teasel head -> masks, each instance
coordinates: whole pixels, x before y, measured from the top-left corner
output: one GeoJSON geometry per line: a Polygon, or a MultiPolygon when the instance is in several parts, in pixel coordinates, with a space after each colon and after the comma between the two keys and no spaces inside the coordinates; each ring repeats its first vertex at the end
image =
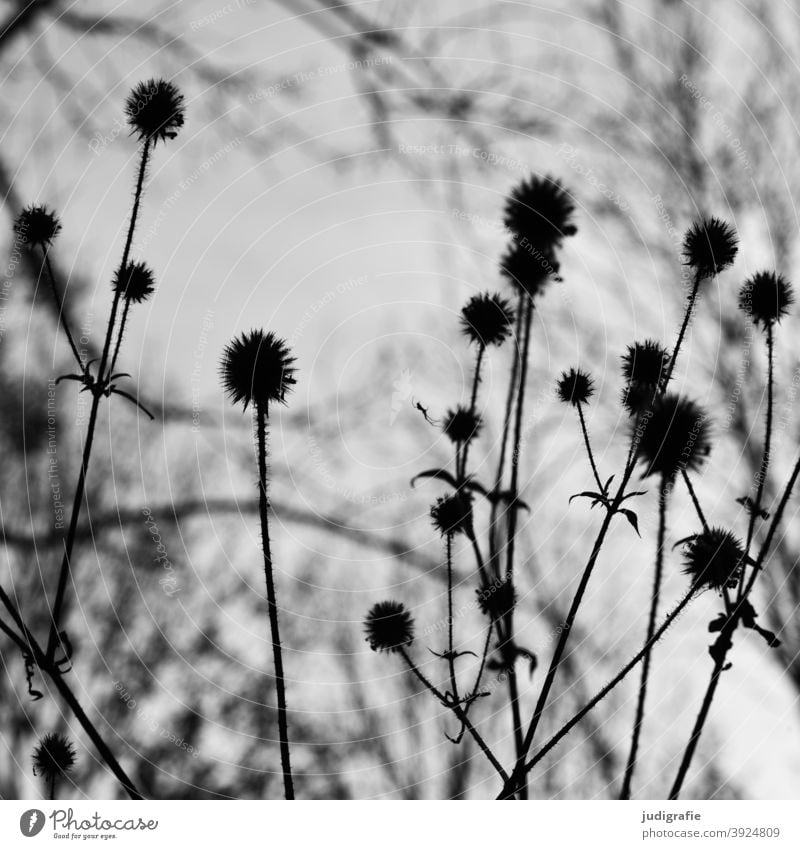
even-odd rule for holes
{"type": "Polygon", "coordinates": [[[709,588],[718,591],[736,586],[742,572],[745,555],[741,542],[730,532],[718,527],[712,527],[690,538],[685,548],[685,556],[684,571],[700,589],[709,588]]]}
{"type": "Polygon", "coordinates": [[[637,342],[628,346],[622,358],[622,373],[626,383],[622,393],[622,402],[630,414],[640,413],[652,406],[659,391],[661,383],[668,371],[670,356],[666,349],[659,343],[653,340],[647,340],[642,343],[637,342]]]}
{"type": "Polygon", "coordinates": [[[710,217],[694,222],[685,235],[683,243],[684,260],[686,265],[691,266],[699,280],[718,274],[733,264],[738,251],[738,238],[735,230],[730,224],[716,217],[710,217]]]}
{"type": "Polygon", "coordinates": [[[459,406],[447,412],[442,428],[444,433],[454,444],[461,445],[468,443],[478,435],[482,425],[481,417],[473,410],[463,406],[459,406]]]}
{"type": "Polygon", "coordinates": [[[220,369],[223,386],[233,404],[243,402],[245,411],[251,403],[267,412],[270,402],[285,403],[285,396],[296,382],[294,361],[286,342],[271,332],[253,330],[236,338],[224,348],[220,369]]]}
{"type": "Polygon", "coordinates": [[[125,111],[127,121],[132,130],[141,140],[155,145],[160,140],[173,139],[177,136],[177,132],[184,124],[185,114],[184,97],[174,84],[163,79],[152,79],[137,84],[126,98],[125,111]]]}
{"type": "Polygon", "coordinates": [[[556,385],[558,397],[561,402],[575,406],[587,403],[594,392],[593,380],[588,374],[578,369],[572,368],[568,371],[563,372],[556,385]]]}
{"type": "Polygon", "coordinates": [[[451,537],[459,533],[468,533],[472,525],[472,506],[469,497],[458,493],[438,498],[435,504],[431,507],[430,514],[435,529],[439,531],[441,535],[451,537]]]}
{"type": "Polygon", "coordinates": [[[498,294],[486,292],[472,297],[462,309],[461,314],[461,329],[471,342],[483,347],[491,345],[500,346],[512,332],[514,321],[514,314],[509,305],[507,300],[498,294]]]}
{"type": "Polygon", "coordinates": [[[43,205],[29,205],[23,209],[14,222],[13,229],[19,240],[31,248],[38,245],[44,248],[49,247],[61,230],[61,224],[56,214],[43,205]]]}
{"type": "Polygon", "coordinates": [[[739,308],[752,320],[756,326],[760,325],[765,329],[779,322],[787,314],[794,301],[792,286],[783,276],[773,271],[764,271],[753,275],[745,281],[740,290],[739,297],[739,308]]]}
{"type": "Polygon", "coordinates": [[[644,476],[659,474],[672,482],[681,470],[696,471],[701,468],[710,451],[711,446],[709,422],[704,410],[691,400],[670,393],[658,397],[637,432],[640,440],[639,456],[645,466],[644,476]]]}
{"type": "Polygon", "coordinates": [[[114,278],[113,285],[116,292],[128,301],[134,303],[142,303],[152,294],[155,288],[155,279],[152,270],[143,262],[135,262],[129,261],[124,268],[117,271],[114,278]]]}
{"type": "Polygon", "coordinates": [[[394,653],[412,643],[414,638],[414,622],[411,614],[407,611],[402,603],[391,601],[384,601],[375,604],[368,612],[364,624],[367,641],[373,651],[394,653]]]}
{"type": "Polygon", "coordinates": [[[549,176],[542,177],[532,176],[515,187],[511,192],[506,204],[504,219],[504,224],[521,241],[526,240],[537,250],[550,255],[562,244],[563,238],[574,234],[578,231],[572,220],[575,208],[572,198],[556,179],[549,176]]]}
{"type": "Polygon", "coordinates": [[[47,733],[34,749],[33,758],[33,769],[34,775],[44,777],[49,783],[65,775],[73,769],[76,761],[76,754],[74,745],[65,735],[58,733],[47,733]]]}
{"type": "Polygon", "coordinates": [[[559,264],[551,253],[537,251],[513,241],[501,259],[500,268],[501,276],[505,277],[516,291],[521,292],[531,298],[541,295],[550,281],[559,279],[559,264]]]}
{"type": "Polygon", "coordinates": [[[516,602],[516,595],[511,581],[505,580],[475,589],[478,604],[483,614],[487,616],[493,621],[501,619],[513,610],[516,602]]]}

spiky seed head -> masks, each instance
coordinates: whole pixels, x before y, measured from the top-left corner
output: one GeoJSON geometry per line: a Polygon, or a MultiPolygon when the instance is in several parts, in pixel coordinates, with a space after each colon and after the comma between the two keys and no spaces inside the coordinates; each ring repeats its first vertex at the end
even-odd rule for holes
{"type": "Polygon", "coordinates": [[[411,614],[407,611],[402,603],[391,601],[378,602],[369,610],[364,624],[367,641],[374,652],[396,652],[411,643],[414,637],[414,622],[411,614]]]}
{"type": "Polygon", "coordinates": [[[113,283],[114,289],[124,298],[133,303],[142,303],[153,293],[155,286],[155,279],[152,270],[143,262],[135,262],[129,261],[124,269],[120,269],[116,272],[113,283]]]}
{"type": "Polygon", "coordinates": [[[665,374],[670,360],[670,356],[666,349],[658,342],[649,339],[642,343],[637,342],[628,346],[622,358],[622,372],[626,383],[634,383],[649,387],[658,386],[665,374]]]}
{"type": "Polygon", "coordinates": [[[509,281],[514,289],[523,293],[532,298],[542,294],[550,280],[558,279],[559,265],[551,253],[535,251],[528,246],[512,242],[501,259],[500,268],[501,275],[509,281]]]}
{"type": "Polygon", "coordinates": [[[452,536],[459,533],[467,533],[471,527],[472,517],[472,510],[470,500],[466,496],[456,493],[451,495],[438,498],[435,504],[431,507],[430,514],[434,527],[444,536],[452,536]]]}
{"type": "Polygon", "coordinates": [[[466,444],[478,435],[482,424],[481,417],[474,411],[466,407],[460,406],[448,412],[443,425],[443,431],[454,444],[466,444]]]}
{"type": "Polygon", "coordinates": [[[557,383],[557,393],[560,401],[575,406],[586,403],[594,392],[593,380],[586,372],[572,368],[568,371],[563,372],[557,383]]]}
{"type": "Polygon", "coordinates": [[[61,230],[61,225],[55,213],[51,211],[44,205],[29,205],[23,209],[14,222],[13,229],[19,240],[31,248],[37,245],[42,247],[49,246],[61,230]]]}
{"type": "Polygon", "coordinates": [[[735,230],[730,224],[716,217],[710,217],[694,222],[685,235],[683,245],[685,264],[694,269],[700,280],[717,274],[733,264],[738,251],[738,238],[735,230]]]}
{"type": "Polygon", "coordinates": [[[224,349],[220,367],[223,386],[234,404],[244,401],[244,410],[252,403],[266,410],[270,402],[285,403],[285,396],[296,382],[293,364],[295,362],[285,341],[270,331],[254,330],[237,337],[224,349]]]}
{"type": "Polygon", "coordinates": [[[514,320],[514,315],[506,299],[498,294],[486,292],[472,297],[462,309],[461,314],[461,325],[462,331],[470,341],[484,347],[491,345],[500,346],[508,337],[512,331],[514,320]]]}
{"type": "Polygon", "coordinates": [[[62,776],[72,770],[76,761],[76,752],[73,744],[65,735],[58,733],[47,733],[34,749],[33,758],[33,767],[34,775],[41,776],[50,781],[62,776]]]}
{"type": "Polygon", "coordinates": [[[700,586],[720,591],[726,587],[735,587],[741,574],[745,554],[741,542],[730,532],[718,527],[712,527],[693,537],[686,545],[685,552],[684,572],[691,577],[693,583],[699,582],[700,586]]]}
{"type": "Polygon", "coordinates": [[[575,209],[572,199],[557,180],[549,176],[542,177],[532,176],[513,189],[506,203],[504,221],[507,228],[516,235],[521,242],[527,241],[537,250],[549,254],[561,245],[564,237],[573,235],[578,231],[572,220],[575,209]]]}
{"type": "Polygon", "coordinates": [[[476,589],[477,600],[481,611],[493,621],[503,618],[515,607],[516,598],[513,586],[510,581],[498,581],[487,586],[476,589]]]}
{"type": "Polygon", "coordinates": [[[163,79],[152,79],[136,84],[126,99],[125,110],[127,121],[132,130],[142,141],[151,142],[155,145],[159,140],[174,139],[179,128],[183,127],[185,116],[184,96],[174,84],[163,79]]]}
{"type": "Polygon", "coordinates": [[[710,425],[705,411],[691,400],[670,393],[658,397],[653,405],[649,416],[642,422],[640,430],[640,458],[646,467],[643,476],[661,474],[672,482],[681,470],[696,471],[701,467],[710,452],[710,425]]]}
{"type": "Polygon", "coordinates": [[[757,325],[761,324],[764,329],[781,320],[788,312],[794,301],[794,296],[791,284],[781,275],[773,271],[764,271],[756,274],[746,280],[740,289],[739,298],[739,308],[757,325]]]}

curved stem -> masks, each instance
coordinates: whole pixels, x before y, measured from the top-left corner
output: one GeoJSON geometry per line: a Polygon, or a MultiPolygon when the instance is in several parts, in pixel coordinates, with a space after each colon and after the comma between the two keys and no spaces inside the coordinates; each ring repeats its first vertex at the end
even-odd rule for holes
{"type": "Polygon", "coordinates": [[[439,691],[424,675],[415,664],[404,647],[399,647],[398,651],[410,670],[429,692],[433,694],[442,705],[451,709],[467,730],[504,782],[508,782],[508,775],[480,734],[468,718],[463,709],[457,704],[450,704],[446,696],[439,691]]]}
{"type": "MultiPolygon", "coordinates": [[[[655,629],[662,582],[664,547],[665,543],[667,503],[669,495],[667,476],[662,476],[659,497],[659,520],[654,575],[650,609],[646,634],[646,644],[652,640],[655,629]]],[[[644,720],[644,713],[652,654],[652,646],[644,654],[636,709],[629,754],[619,799],[630,799],[632,782],[637,759],[641,730],[644,720]]]]}
{"type": "Polygon", "coordinates": [[[294,800],[293,778],[291,770],[286,699],[286,690],[278,618],[278,610],[271,552],[268,517],[269,504],[268,497],[266,433],[267,427],[267,412],[263,404],[256,404],[257,443],[259,475],[259,510],[261,526],[263,557],[267,592],[268,614],[272,641],[278,711],[278,724],[285,799],[294,800]]]}
{"type": "Polygon", "coordinates": [[[577,403],[577,409],[580,423],[587,452],[599,493],[603,493],[603,487],[592,451],[590,440],[581,403],[577,403]]]}
{"type": "Polygon", "coordinates": [[[683,479],[685,483],[698,516],[705,532],[709,530],[709,526],[689,476],[686,470],[682,469],[681,471],[683,479]]]}
{"type": "MultiPolygon", "coordinates": [[[[55,600],[52,608],[50,633],[48,641],[47,656],[52,660],[58,647],[61,618],[67,584],[71,569],[71,561],[78,521],[83,501],[87,476],[98,415],[100,402],[103,396],[102,389],[120,296],[119,291],[115,291],[107,326],[103,350],[97,373],[98,388],[93,392],[93,396],[80,470],[73,498],[70,520],[64,544],[64,552],[59,573],[55,600]]],[[[149,142],[145,142],[141,156],[133,207],[120,268],[124,270],[129,255],[144,187],[144,182],[150,146],[149,142]]]]}
{"type": "Polygon", "coordinates": [[[551,737],[524,766],[525,772],[529,772],[601,701],[616,687],[643,658],[646,652],[650,650],[681,613],[694,596],[698,586],[696,583],[666,618],[659,628],[655,632],[652,637],[625,667],[580,710],[551,737]]]}
{"type": "Polygon", "coordinates": [[[696,273],[682,323],[679,332],[675,347],[672,354],[661,386],[662,392],[666,390],[673,373],[674,368],[690,321],[698,294],[700,282],[700,278],[699,273],[696,273]]]}
{"type": "Polygon", "coordinates": [[[81,356],[76,345],[68,323],[68,318],[57,290],[54,273],[47,248],[42,246],[44,265],[49,279],[52,295],[58,311],[59,321],[65,334],[74,357],[79,368],[82,372],[84,368],[81,356]]]}

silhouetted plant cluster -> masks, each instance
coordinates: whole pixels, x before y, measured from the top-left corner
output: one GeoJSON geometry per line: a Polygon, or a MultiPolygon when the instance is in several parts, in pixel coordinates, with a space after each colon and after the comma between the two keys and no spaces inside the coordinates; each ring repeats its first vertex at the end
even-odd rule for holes
{"type": "Polygon", "coordinates": [[[513,235],[501,261],[500,274],[511,286],[514,309],[503,293],[476,295],[462,309],[462,328],[477,350],[470,403],[457,405],[444,416],[442,428],[454,445],[453,468],[429,469],[414,479],[435,479],[450,488],[430,509],[434,526],[444,539],[444,566],[447,572],[447,647],[427,647],[444,665],[440,676],[425,676],[413,652],[414,630],[411,612],[397,601],[384,601],[371,608],[365,623],[370,648],[398,654],[427,692],[460,721],[460,732],[449,740],[458,744],[468,732],[502,779],[499,798],[528,798],[528,777],[535,766],[639,664],[641,671],[627,763],[619,796],[631,797],[641,730],[647,715],[646,695],[653,668],[652,649],[687,605],[701,592],[712,591],[720,597],[721,611],[708,627],[716,637],[709,649],[713,665],[706,693],[700,697],[698,717],[669,796],[678,797],[729,653],[738,626],[755,631],[771,646],[779,645],[774,634],[758,626],[750,597],[757,577],[769,557],[771,543],[800,470],[800,459],[785,485],[779,506],[772,516],[761,502],[770,458],[774,381],[774,330],[794,302],[790,284],[778,272],[764,271],[745,280],[739,294],[739,308],[765,335],[768,364],[768,396],[762,466],[755,495],[738,499],[747,509],[747,531],[744,543],[732,529],[709,525],[691,479],[701,473],[711,454],[713,427],[706,410],[673,385],[674,371],[697,304],[711,281],[734,264],[739,242],[733,226],[716,217],[698,219],[686,232],[683,247],[688,288],[684,313],[672,349],[654,338],[631,342],[621,356],[622,402],[631,419],[625,467],[605,478],[593,450],[584,409],[596,395],[592,374],[577,366],[566,369],[555,382],[555,398],[576,411],[595,488],[577,493],[569,499],[585,498],[605,513],[583,569],[574,572],[577,587],[547,669],[539,681],[538,696],[530,717],[524,722],[519,696],[517,664],[521,659],[538,678],[539,659],[515,640],[514,616],[518,601],[515,585],[518,517],[527,508],[520,498],[519,468],[523,414],[532,347],[532,316],[551,281],[561,280],[559,256],[565,237],[576,234],[572,196],[555,179],[532,177],[510,192],[503,221],[513,235]],[[615,515],[623,517],[638,536],[640,523],[632,502],[647,493],[628,487],[637,467],[643,480],[658,481],[658,526],[648,621],[642,647],[608,684],[571,717],[556,717],[557,732],[536,747],[534,743],[591,578],[615,515]],[[467,453],[480,437],[482,420],[477,407],[483,359],[490,344],[498,345],[511,338],[515,343],[509,365],[509,381],[495,481],[486,484],[470,471],[467,453]],[[679,480],[685,485],[696,512],[700,530],[675,544],[684,548],[683,570],[690,581],[687,591],[664,616],[661,610],[670,496],[679,480]],[[454,559],[471,561],[480,611],[487,619],[483,656],[458,649],[454,615],[454,559]],[[513,760],[504,766],[493,742],[481,731],[477,707],[484,698],[496,697],[499,688],[486,685],[487,670],[506,683],[515,752],[513,760]],[[485,530],[477,528],[474,507],[479,498],[489,503],[489,524],[485,530]],[[469,655],[478,670],[466,684],[460,666],[469,655]],[[456,550],[453,541],[461,536],[468,543],[456,550]]]}

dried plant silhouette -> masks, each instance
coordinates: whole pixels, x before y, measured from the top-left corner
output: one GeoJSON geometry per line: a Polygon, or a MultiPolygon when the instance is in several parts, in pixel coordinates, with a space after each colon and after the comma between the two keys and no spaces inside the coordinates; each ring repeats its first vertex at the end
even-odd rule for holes
{"type": "MultiPolygon", "coordinates": [[[[800,463],[795,453],[792,262],[798,170],[780,161],[797,101],[791,29],[781,34],[779,12],[761,3],[765,30],[787,49],[752,35],[769,56],[744,76],[733,103],[713,81],[709,28],[682,1],[657,10],[669,37],[614,0],[578,16],[595,23],[620,111],[582,99],[565,59],[566,93],[552,83],[547,110],[521,109],[535,90],[511,46],[523,29],[492,3],[473,17],[488,72],[461,73],[450,44],[470,56],[470,27],[408,27],[392,4],[374,9],[308,0],[297,31],[322,36],[331,55],[361,66],[352,79],[360,132],[352,143],[311,123],[312,85],[263,96],[265,76],[197,48],[210,29],[183,35],[173,22],[31,2],[0,23],[0,47],[10,68],[22,37],[34,42],[20,62],[45,68],[47,90],[63,99],[76,135],[107,128],[67,93],[86,84],[75,67],[53,63],[44,33],[71,32],[106,47],[123,39],[171,44],[167,62],[181,58],[185,83],[198,82],[215,133],[231,133],[262,155],[301,139],[293,153],[353,170],[364,142],[426,187],[437,213],[487,215],[476,177],[508,194],[490,230],[508,235],[493,281],[464,259],[478,285],[445,306],[461,311],[448,327],[430,324],[464,361],[464,388],[414,389],[392,433],[373,430],[394,361],[382,358],[350,395],[312,391],[282,413],[281,451],[269,447],[280,426],[273,414],[295,385],[295,336],[274,318],[263,320],[282,334],[222,326],[221,383],[230,403],[252,414],[254,449],[221,458],[216,443],[196,453],[168,447],[179,468],[161,476],[159,448],[141,443],[141,473],[156,494],[139,506],[124,462],[103,457],[104,411],[114,409],[114,445],[128,446],[154,417],[183,442],[194,412],[178,402],[180,375],[157,402],[125,372],[128,327],[162,282],[139,248],[151,167],[185,125],[184,97],[175,85],[158,77],[140,82],[120,105],[139,152],[122,257],[109,274],[112,306],[87,344],[79,317],[82,278],[60,247],[79,225],[32,198],[6,147],[0,159],[0,181],[26,267],[69,372],[57,378],[59,401],[88,400],[88,415],[74,431],[75,462],[58,440],[71,479],[65,525],[53,527],[51,506],[29,500],[14,512],[15,490],[32,481],[49,486],[29,447],[37,425],[25,406],[31,390],[2,358],[3,432],[22,421],[21,447],[9,465],[2,517],[9,567],[0,587],[0,641],[8,679],[0,710],[9,761],[25,762],[48,798],[117,785],[130,797],[275,797],[325,798],[443,796],[669,798],[747,794],[749,787],[716,756],[727,673],[746,641],[768,673],[800,692],[798,544],[790,525],[800,463]],[[327,491],[309,445],[330,449],[336,430],[395,452],[401,441],[435,447],[395,509],[384,504],[370,527],[362,504],[338,485],[353,457],[345,451],[327,491]],[[267,677],[222,619],[244,602],[228,576],[208,578],[223,551],[247,574],[253,553],[237,554],[241,528],[260,522],[272,669],[267,677]],[[138,574],[126,585],[118,564],[151,564],[153,543],[170,568],[163,593],[183,581],[186,619],[170,630],[143,617],[138,574]],[[685,729],[663,697],[668,652],[680,647],[704,679],[681,690],[693,722],[685,729]],[[408,120],[424,116],[432,142],[439,131],[472,155],[414,156],[402,152],[408,120]],[[572,356],[561,322],[575,319],[566,299],[586,297],[590,279],[609,309],[575,330],[572,356]],[[130,706],[167,690],[178,706],[145,724],[130,706]],[[102,598],[80,565],[94,554],[107,563],[109,598],[102,598]],[[754,163],[743,178],[717,107],[754,163]],[[259,495],[223,491],[222,472],[246,487],[255,461],[259,495]],[[372,559],[388,562],[392,596],[373,588],[372,559]],[[164,739],[166,732],[202,744],[196,759],[164,739]],[[529,169],[565,139],[571,142],[545,161],[564,181],[529,169]],[[787,115],[769,105],[761,70],[784,101],[787,115]],[[272,556],[276,516],[291,553],[272,556]],[[599,245],[605,239],[621,256],[622,281],[599,245]],[[621,566],[633,571],[612,587],[604,570],[621,566]],[[102,688],[109,669],[124,683],[109,696],[102,688]],[[642,304],[659,313],[644,330],[638,326],[642,304]],[[623,604],[607,618],[602,588],[623,604]],[[497,167],[506,145],[526,156],[497,167]],[[645,189],[632,187],[628,169],[648,176],[645,189]],[[274,714],[263,691],[266,679],[276,689],[274,714]],[[578,112],[584,125],[570,127],[558,116],[578,112]],[[319,578],[346,575],[332,593],[319,578]],[[102,649],[90,670],[90,642],[102,649]],[[731,451],[742,465],[728,477],[731,451]],[[719,399],[732,400],[726,422],[719,399]]],[[[536,72],[564,51],[556,44],[530,60],[536,72]]],[[[548,32],[548,12],[538,9],[515,13],[548,32]]],[[[244,614],[263,624],[263,593],[256,592],[244,614]]],[[[0,773],[0,797],[24,784],[0,773]]],[[[217,427],[212,410],[202,410],[204,436],[217,427]]],[[[310,329],[301,344],[328,356],[310,329]]],[[[372,469],[370,495],[386,482],[372,469]]]]}
{"type": "MultiPolygon", "coordinates": [[[[100,360],[84,360],[75,343],[75,336],[58,295],[59,290],[50,258],[53,242],[61,230],[61,225],[54,213],[39,205],[25,207],[14,224],[15,236],[32,252],[40,252],[43,273],[47,276],[63,329],[75,361],[77,372],[63,375],[54,382],[73,381],[92,397],[80,466],[63,543],[63,554],[49,616],[49,635],[44,649],[24,620],[21,610],[1,587],[0,598],[11,623],[0,621],[0,627],[24,654],[29,696],[36,700],[43,694],[33,686],[37,668],[49,677],[60,695],[97,748],[100,755],[131,798],[140,798],[139,792],[77,700],[65,677],[71,669],[72,641],[64,627],[76,534],[84,502],[90,464],[101,402],[114,394],[131,403],[152,420],[153,416],[121,384],[130,375],[114,371],[131,305],[143,302],[154,289],[153,274],[144,263],[129,260],[144,193],[148,162],[157,143],[174,137],[184,122],[184,97],[173,84],[163,80],[152,79],[136,86],[126,99],[125,110],[131,132],[140,142],[139,162],[132,206],[122,257],[112,284],[113,295],[100,360]]],[[[64,762],[60,773],[67,772],[66,746],[60,745],[62,737],[46,736],[35,757],[36,768],[50,780],[51,795],[55,789],[55,754],[64,762]]]]}

